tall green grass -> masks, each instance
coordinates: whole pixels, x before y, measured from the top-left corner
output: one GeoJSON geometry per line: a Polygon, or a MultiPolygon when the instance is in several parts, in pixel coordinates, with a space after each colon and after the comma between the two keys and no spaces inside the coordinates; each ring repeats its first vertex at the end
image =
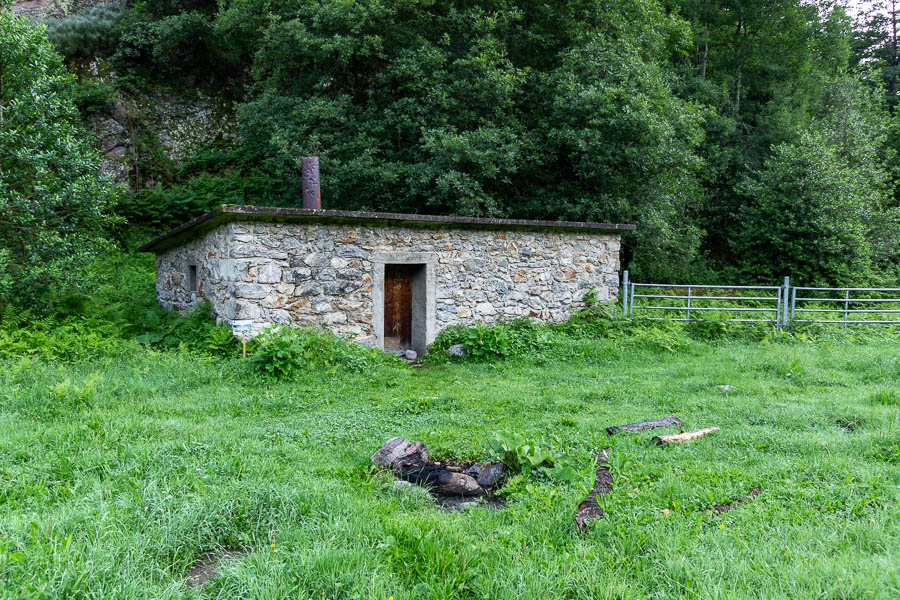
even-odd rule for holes
{"type": "Polygon", "coordinates": [[[900,557],[900,416],[895,398],[900,385],[900,347],[895,338],[798,340],[775,335],[760,342],[723,339],[712,343],[663,329],[595,336],[551,331],[553,353],[527,353],[505,360],[351,370],[311,369],[305,378],[270,379],[239,359],[207,356],[185,347],[62,361],[21,356],[0,363],[0,597],[7,598],[467,598],[896,598],[900,557]],[[467,460],[494,458],[487,440],[497,431],[515,432],[566,458],[579,476],[564,482],[537,471],[510,493],[507,510],[445,513],[419,490],[394,489],[390,475],[372,470],[367,457],[394,434],[425,442],[434,457],[467,460]],[[689,429],[718,424],[721,434],[661,449],[648,443],[654,432],[605,436],[604,427],[677,414],[689,429]],[[615,489],[601,500],[607,516],[584,535],[573,529],[572,514],[592,483],[594,453],[610,446],[615,489]],[[187,587],[184,575],[205,553],[239,547],[250,552],[222,567],[222,576],[203,591],[187,587]],[[720,516],[702,511],[746,494],[758,485],[761,495],[720,516]],[[720,383],[734,386],[729,394],[715,388],[720,383]]]}

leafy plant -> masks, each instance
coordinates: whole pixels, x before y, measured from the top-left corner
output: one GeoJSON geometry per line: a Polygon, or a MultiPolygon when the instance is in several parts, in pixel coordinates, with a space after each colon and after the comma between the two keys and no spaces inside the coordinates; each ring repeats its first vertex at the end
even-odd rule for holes
{"type": "Polygon", "coordinates": [[[507,431],[500,431],[493,434],[488,440],[490,447],[496,452],[500,454],[500,460],[512,471],[527,477],[539,469],[545,470],[551,477],[563,481],[572,481],[578,478],[578,473],[561,458],[553,455],[550,451],[522,435],[507,431]]]}
{"type": "Polygon", "coordinates": [[[336,371],[340,368],[357,371],[361,371],[386,366],[397,367],[406,365],[398,357],[351,341],[322,330],[309,327],[280,326],[268,328],[254,339],[252,362],[257,371],[267,376],[278,378],[292,378],[312,369],[336,371]]]}
{"type": "Polygon", "coordinates": [[[461,344],[465,349],[465,357],[470,360],[483,361],[508,358],[544,350],[554,345],[555,341],[552,330],[525,317],[521,317],[511,321],[501,321],[490,324],[478,323],[472,326],[457,325],[446,328],[438,336],[431,348],[432,360],[439,360],[446,356],[446,351],[450,346],[461,344]]]}
{"type": "Polygon", "coordinates": [[[207,350],[213,355],[226,357],[230,356],[234,356],[239,346],[239,342],[229,327],[215,327],[210,329],[207,340],[207,350]]]}

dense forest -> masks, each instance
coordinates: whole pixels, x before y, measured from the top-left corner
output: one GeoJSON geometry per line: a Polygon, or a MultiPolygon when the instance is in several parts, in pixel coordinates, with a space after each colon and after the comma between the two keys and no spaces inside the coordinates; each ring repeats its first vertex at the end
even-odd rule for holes
{"type": "Polygon", "coordinates": [[[849,8],[829,0],[582,0],[552,3],[528,0],[357,0],[156,0],[152,2],[86,3],[40,18],[23,16],[6,0],[0,24],[0,300],[28,303],[49,287],[77,285],[79,266],[114,244],[127,247],[222,203],[297,206],[300,201],[300,156],[320,154],[325,208],[635,223],[639,230],[626,240],[622,264],[638,277],[662,281],[770,283],[789,273],[797,283],[834,285],[896,283],[900,265],[900,211],[897,106],[900,51],[896,37],[896,6],[879,1],[849,8]],[[152,127],[142,127],[136,106],[164,95],[176,98],[199,94],[216,97],[228,108],[228,128],[174,158],[160,151],[152,127]],[[84,124],[116,111],[126,114],[133,157],[118,187],[99,174],[102,143],[84,124]]]}

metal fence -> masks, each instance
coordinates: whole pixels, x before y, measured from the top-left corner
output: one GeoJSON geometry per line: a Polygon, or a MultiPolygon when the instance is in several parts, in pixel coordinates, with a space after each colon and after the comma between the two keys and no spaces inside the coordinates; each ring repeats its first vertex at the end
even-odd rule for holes
{"type": "Polygon", "coordinates": [[[900,288],[827,288],[794,287],[790,289],[790,324],[799,323],[819,323],[842,324],[845,330],[849,324],[900,324],[900,297],[884,297],[888,295],[900,296],[900,288]],[[870,315],[877,318],[871,319],[857,318],[863,315],[870,315]],[[827,318],[816,319],[817,314],[827,318]],[[837,295],[842,297],[829,297],[837,295]]]}
{"type": "Polygon", "coordinates": [[[790,286],[790,277],[785,277],[783,284],[778,286],[741,286],[643,283],[629,281],[629,274],[627,270],[623,273],[622,296],[623,311],[626,316],[654,320],[667,320],[687,322],[700,321],[704,311],[726,312],[732,315],[727,321],[749,323],[770,323],[779,328],[791,328],[796,323],[843,324],[845,329],[852,324],[900,324],[900,288],[819,288],[790,286]],[[856,318],[869,315],[875,318],[856,318]]]}

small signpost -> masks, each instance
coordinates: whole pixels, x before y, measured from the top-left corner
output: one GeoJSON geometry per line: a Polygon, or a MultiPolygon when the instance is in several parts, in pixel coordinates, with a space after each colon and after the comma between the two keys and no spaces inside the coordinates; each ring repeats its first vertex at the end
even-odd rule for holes
{"type": "Polygon", "coordinates": [[[251,332],[252,328],[253,322],[249,320],[236,320],[231,323],[232,327],[232,331],[235,336],[240,336],[242,341],[242,348],[243,358],[246,358],[246,346],[247,334],[251,332]]]}

